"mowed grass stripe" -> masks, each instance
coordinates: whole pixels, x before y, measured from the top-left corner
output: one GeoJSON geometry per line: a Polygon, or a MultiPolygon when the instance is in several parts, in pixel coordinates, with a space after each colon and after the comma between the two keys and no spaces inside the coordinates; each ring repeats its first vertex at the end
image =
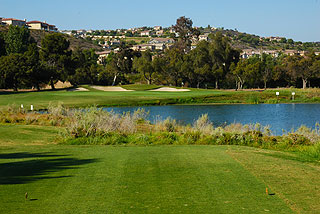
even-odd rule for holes
{"type": "Polygon", "coordinates": [[[128,209],[135,213],[147,212],[170,213],[175,213],[178,211],[182,213],[191,213],[195,211],[206,213],[210,212],[221,213],[244,213],[253,212],[257,213],[261,212],[272,211],[278,213],[290,213],[284,202],[275,197],[269,197],[265,195],[265,185],[260,182],[240,165],[227,155],[223,147],[191,147],[187,146],[171,147],[157,147],[139,148],[131,154],[124,170],[124,174],[119,184],[122,185],[122,191],[119,192],[117,208],[124,211],[128,209]]]}
{"type": "Polygon", "coordinates": [[[29,170],[20,175],[20,182],[16,184],[7,184],[3,182],[0,185],[0,213],[180,213],[287,213],[292,211],[276,196],[266,196],[264,192],[265,185],[246,170],[226,153],[226,147],[212,146],[165,146],[143,147],[71,146],[29,146],[31,147],[1,149],[1,157],[10,154],[25,153],[31,155],[21,159],[22,155],[10,159],[0,158],[0,171],[7,170],[6,175],[7,181],[14,175],[19,177],[17,169],[21,170],[21,166],[29,170]],[[24,201],[24,194],[28,190],[31,199],[38,199],[33,201],[24,201]],[[29,162],[36,159],[39,163],[29,162]],[[17,167],[16,162],[20,162],[20,167],[17,167]],[[38,154],[48,155],[42,157],[38,154]]]}

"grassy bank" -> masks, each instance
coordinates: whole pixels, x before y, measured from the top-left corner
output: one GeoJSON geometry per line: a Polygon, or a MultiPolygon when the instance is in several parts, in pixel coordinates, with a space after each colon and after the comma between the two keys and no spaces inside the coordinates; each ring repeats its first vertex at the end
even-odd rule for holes
{"type": "Polygon", "coordinates": [[[132,106],[155,105],[180,104],[215,103],[229,104],[232,103],[248,103],[252,104],[263,103],[320,103],[320,89],[306,89],[308,90],[294,89],[266,90],[261,92],[255,91],[243,91],[191,89],[191,92],[162,92],[148,91],[147,89],[155,88],[157,86],[152,86],[150,87],[141,85],[139,86],[123,86],[126,88],[137,91],[119,92],[110,92],[93,90],[88,85],[87,87],[91,91],[69,91],[65,90],[32,92],[0,92],[0,107],[6,106],[9,104],[23,104],[26,106],[34,105],[35,109],[42,109],[47,107],[50,102],[63,102],[65,106],[74,107],[83,107],[95,105],[100,106],[132,106]],[[291,92],[296,92],[295,100],[292,100],[291,92]],[[275,94],[276,90],[280,92],[280,96],[277,98],[275,94]]]}

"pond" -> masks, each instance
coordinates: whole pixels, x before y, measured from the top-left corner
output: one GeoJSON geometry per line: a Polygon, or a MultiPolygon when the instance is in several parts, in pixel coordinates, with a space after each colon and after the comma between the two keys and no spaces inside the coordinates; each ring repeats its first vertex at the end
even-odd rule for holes
{"type": "Polygon", "coordinates": [[[183,124],[191,124],[203,114],[207,114],[215,126],[226,124],[235,123],[248,124],[259,123],[265,126],[270,124],[273,135],[281,135],[285,131],[289,131],[294,130],[302,125],[305,125],[311,128],[314,128],[316,123],[320,123],[320,104],[265,104],[251,105],[242,104],[238,105],[180,105],[158,106],[128,107],[119,107],[105,108],[105,110],[110,111],[112,110],[117,113],[132,112],[139,108],[143,108],[147,111],[149,111],[148,119],[153,122],[159,117],[163,119],[170,117],[178,121],[183,124]]]}

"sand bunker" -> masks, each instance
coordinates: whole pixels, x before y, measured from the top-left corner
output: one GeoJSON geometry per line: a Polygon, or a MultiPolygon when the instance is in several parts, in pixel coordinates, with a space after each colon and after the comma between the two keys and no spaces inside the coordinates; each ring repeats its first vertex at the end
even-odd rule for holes
{"type": "Polygon", "coordinates": [[[80,87],[78,88],[74,88],[67,90],[70,91],[89,91],[89,90],[85,88],[80,87]]]}
{"type": "Polygon", "coordinates": [[[121,87],[109,86],[90,86],[93,88],[98,90],[107,91],[134,91],[132,90],[128,90],[121,87]]]}
{"type": "Polygon", "coordinates": [[[167,87],[163,87],[161,88],[160,88],[152,90],[150,91],[159,91],[174,92],[182,92],[191,91],[188,89],[180,89],[167,87]]]}

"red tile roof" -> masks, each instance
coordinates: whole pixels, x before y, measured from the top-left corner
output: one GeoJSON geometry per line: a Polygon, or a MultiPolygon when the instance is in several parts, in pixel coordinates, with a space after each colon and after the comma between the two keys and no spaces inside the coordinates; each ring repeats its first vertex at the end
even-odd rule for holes
{"type": "Polygon", "coordinates": [[[40,21],[29,21],[31,22],[27,22],[27,24],[39,23],[43,24],[47,24],[48,23],[44,23],[40,21]]]}
{"type": "Polygon", "coordinates": [[[16,21],[23,21],[25,20],[21,20],[12,18],[3,18],[2,21],[11,21],[9,20],[16,21]]]}

